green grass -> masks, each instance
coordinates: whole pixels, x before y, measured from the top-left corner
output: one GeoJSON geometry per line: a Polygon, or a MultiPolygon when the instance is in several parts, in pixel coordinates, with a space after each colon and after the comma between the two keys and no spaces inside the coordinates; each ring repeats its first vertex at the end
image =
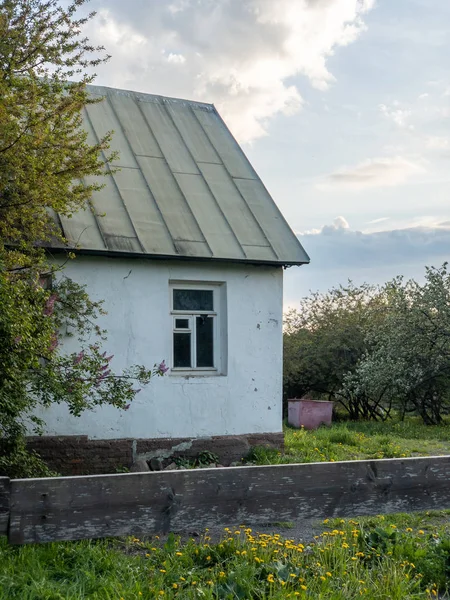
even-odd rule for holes
{"type": "MultiPolygon", "coordinates": [[[[164,542],[156,538],[142,541],[138,539],[73,542],[13,547],[0,538],[0,600],[142,600],[167,599],[252,600],[296,598],[315,600],[353,600],[361,597],[372,600],[394,600],[450,598],[450,511],[429,511],[425,513],[382,516],[347,521],[336,519],[323,521],[323,531],[311,543],[303,545],[296,541],[267,533],[257,534],[242,526],[225,532],[223,541],[213,543],[206,532],[202,538],[183,543],[172,535],[164,542]]],[[[311,432],[286,428],[286,450],[284,454],[262,448],[254,448],[253,461],[262,464],[398,457],[421,455],[450,454],[449,426],[425,427],[413,418],[401,423],[340,423],[311,432]]],[[[292,523],[278,523],[289,538],[292,523]]]]}
{"type": "Polygon", "coordinates": [[[314,431],[285,427],[285,453],[280,453],[275,450],[258,447],[252,450],[251,460],[257,464],[274,464],[331,461],[411,457],[450,454],[450,423],[439,426],[425,426],[417,419],[411,418],[403,422],[389,421],[384,423],[370,422],[335,423],[330,427],[323,426],[314,431]]]}
{"type": "Polygon", "coordinates": [[[156,598],[177,599],[253,600],[290,598],[344,600],[360,599],[385,600],[430,599],[448,593],[450,573],[450,541],[448,519],[436,526],[434,513],[426,513],[418,516],[375,517],[358,521],[326,520],[323,525],[324,532],[311,543],[304,545],[277,535],[255,533],[243,526],[225,532],[223,541],[212,544],[207,532],[197,543],[191,540],[183,544],[172,535],[164,543],[157,538],[145,541],[134,538],[125,540],[76,542],[12,547],[0,540],[0,600],[152,600],[156,598]]]}

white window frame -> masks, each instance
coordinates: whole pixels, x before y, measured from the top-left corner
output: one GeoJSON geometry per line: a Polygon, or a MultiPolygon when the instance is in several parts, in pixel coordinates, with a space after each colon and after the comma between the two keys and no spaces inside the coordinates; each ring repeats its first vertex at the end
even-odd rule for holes
{"type": "Polygon", "coordinates": [[[176,375],[218,375],[223,374],[223,331],[222,296],[224,289],[224,283],[213,283],[185,281],[171,281],[169,286],[170,292],[170,312],[172,320],[171,341],[171,374],[176,375]],[[196,332],[195,321],[197,316],[207,315],[213,319],[213,367],[174,367],[174,335],[176,332],[181,333],[191,333],[191,364],[196,365],[196,332]],[[173,291],[177,289],[184,290],[205,290],[213,292],[213,311],[199,311],[175,310],[173,304],[173,291]],[[189,329],[181,328],[176,328],[176,319],[181,319],[183,318],[189,320],[189,329]]]}

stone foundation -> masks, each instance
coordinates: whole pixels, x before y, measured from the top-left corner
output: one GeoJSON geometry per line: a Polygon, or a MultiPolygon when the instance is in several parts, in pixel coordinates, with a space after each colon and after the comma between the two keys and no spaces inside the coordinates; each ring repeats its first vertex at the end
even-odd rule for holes
{"type": "Polygon", "coordinates": [[[162,468],[176,458],[194,459],[203,451],[209,451],[219,456],[219,464],[226,466],[247,456],[251,448],[257,446],[265,446],[282,450],[284,446],[284,437],[281,433],[269,433],[191,438],[120,439],[104,440],[90,439],[86,436],[45,436],[28,438],[27,445],[41,456],[51,469],[63,475],[80,475],[110,473],[116,473],[129,468],[137,459],[144,459],[152,465],[157,464],[162,468]]]}

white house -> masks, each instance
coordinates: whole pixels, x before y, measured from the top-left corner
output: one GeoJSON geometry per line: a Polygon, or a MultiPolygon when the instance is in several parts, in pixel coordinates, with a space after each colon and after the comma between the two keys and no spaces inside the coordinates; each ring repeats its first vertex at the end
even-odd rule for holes
{"type": "MultiPolygon", "coordinates": [[[[92,197],[95,210],[80,211],[71,218],[61,218],[61,226],[67,239],[80,250],[64,271],[74,280],[86,284],[91,297],[104,299],[108,314],[101,323],[108,331],[107,350],[115,355],[113,367],[117,370],[132,364],[152,365],[164,359],[171,370],[162,378],[156,378],[140,393],[126,412],[105,406],[75,419],[63,405],[45,410],[46,437],[32,443],[63,471],[93,472],[132,462],[135,458],[194,452],[202,448],[218,452],[223,461],[234,459],[250,446],[261,442],[282,445],[282,315],[283,267],[308,263],[309,258],[213,105],[113,89],[91,86],[91,93],[105,97],[104,102],[87,107],[85,123],[92,143],[109,130],[115,131],[111,150],[119,150],[118,171],[106,180],[106,187],[92,197]]],[[[74,351],[73,342],[68,337],[66,347],[74,351]]]]}

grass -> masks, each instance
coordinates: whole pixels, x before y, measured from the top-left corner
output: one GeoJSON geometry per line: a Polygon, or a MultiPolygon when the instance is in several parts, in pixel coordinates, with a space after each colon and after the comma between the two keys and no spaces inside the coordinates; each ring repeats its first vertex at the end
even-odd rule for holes
{"type": "MultiPolygon", "coordinates": [[[[269,533],[256,533],[244,526],[225,530],[223,540],[212,542],[208,531],[199,539],[184,542],[172,535],[164,540],[157,538],[86,541],[12,547],[0,538],[0,600],[142,600],[167,599],[252,600],[296,598],[312,600],[350,600],[361,598],[372,600],[414,600],[450,597],[450,511],[429,511],[425,513],[382,516],[352,520],[324,520],[321,534],[307,544],[289,538],[293,524],[289,522],[278,523],[285,531],[285,538],[269,533]]],[[[311,432],[286,428],[286,449],[284,454],[269,449],[254,448],[252,460],[260,464],[385,458],[421,455],[450,454],[449,426],[425,427],[413,418],[402,423],[340,423],[311,432]]]]}
{"type": "Polygon", "coordinates": [[[448,593],[450,566],[449,512],[445,521],[436,526],[434,513],[426,513],[419,516],[402,515],[347,521],[342,520],[324,521],[322,534],[308,545],[275,535],[255,533],[243,526],[224,532],[224,540],[212,544],[207,532],[199,541],[181,542],[172,535],[164,542],[157,538],[77,542],[11,547],[0,541],[0,600],[152,600],[156,598],[175,599],[255,600],[288,598],[350,600],[362,597],[375,600],[430,599],[448,593]]]}
{"type": "Polygon", "coordinates": [[[450,422],[440,426],[425,426],[418,419],[412,418],[402,421],[388,421],[384,423],[370,422],[335,423],[330,427],[322,427],[314,431],[285,427],[285,453],[280,453],[275,450],[261,447],[254,448],[250,459],[257,464],[275,464],[370,459],[393,458],[450,454],[450,422]]]}

